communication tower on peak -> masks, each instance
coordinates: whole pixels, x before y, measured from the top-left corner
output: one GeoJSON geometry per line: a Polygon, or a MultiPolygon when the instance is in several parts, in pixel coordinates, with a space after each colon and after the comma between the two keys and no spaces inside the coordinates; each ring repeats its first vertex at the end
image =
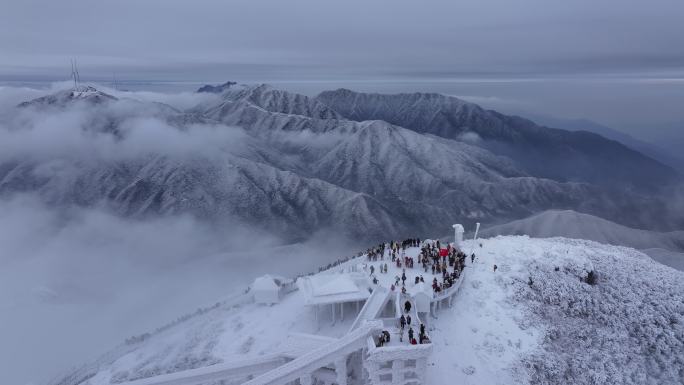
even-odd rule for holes
{"type": "Polygon", "coordinates": [[[72,59],[71,62],[71,76],[73,80],[74,84],[74,91],[79,91],[80,83],[80,77],[79,75],[76,61],[72,59]]]}

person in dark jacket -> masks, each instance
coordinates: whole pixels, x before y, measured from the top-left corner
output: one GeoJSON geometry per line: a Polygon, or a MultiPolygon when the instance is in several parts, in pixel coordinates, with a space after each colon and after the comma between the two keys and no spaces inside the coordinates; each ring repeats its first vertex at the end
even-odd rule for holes
{"type": "Polygon", "coordinates": [[[411,310],[411,305],[410,301],[406,301],[404,306],[406,314],[407,312],[408,314],[411,310]]]}
{"type": "Polygon", "coordinates": [[[410,315],[407,315],[406,320],[407,325],[409,325],[410,327],[411,323],[411,319],[410,315]]]}
{"type": "Polygon", "coordinates": [[[408,333],[409,341],[410,341],[414,339],[414,332],[412,328],[409,328],[408,333]]]}
{"type": "Polygon", "coordinates": [[[400,318],[400,326],[402,330],[403,330],[406,324],[406,319],[403,314],[402,314],[400,318]]]}

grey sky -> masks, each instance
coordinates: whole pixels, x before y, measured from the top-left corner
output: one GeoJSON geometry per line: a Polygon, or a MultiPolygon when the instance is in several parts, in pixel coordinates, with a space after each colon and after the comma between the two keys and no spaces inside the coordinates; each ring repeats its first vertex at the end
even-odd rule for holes
{"type": "Polygon", "coordinates": [[[206,68],[228,64],[307,69],[315,68],[324,75],[328,67],[334,74],[389,75],[418,74],[422,75],[472,73],[538,74],[614,72],[680,72],[684,63],[684,3],[677,0],[634,1],[630,0],[589,1],[521,0],[404,1],[400,0],[363,1],[197,0],[134,0],[102,1],[74,0],[48,1],[24,0],[4,3],[0,19],[0,64],[4,73],[45,70],[60,70],[74,56],[95,73],[98,68],[119,67],[124,71],[139,68],[155,69],[162,73],[185,77],[193,67],[206,68]]]}
{"type": "MultiPolygon", "coordinates": [[[[93,79],[109,79],[115,71],[119,78],[131,80],[215,81],[228,80],[280,82],[285,81],[433,81],[438,79],[515,81],[526,86],[505,96],[524,99],[535,86],[526,84],[541,79],[578,79],[622,81],[635,87],[630,92],[639,94],[644,81],[655,78],[666,87],[684,88],[684,3],[680,0],[637,1],[633,0],[490,0],[422,1],[386,0],[371,1],[271,0],[129,0],[107,1],[71,0],[5,0],[0,17],[0,80],[61,79],[67,76],[69,59],[78,58],[83,76],[93,79]]],[[[673,111],[655,111],[665,121],[683,119],[673,111]]],[[[626,124],[630,121],[587,114],[611,124],[626,124]]],[[[486,87],[473,91],[479,97],[503,97],[485,92],[486,87]]],[[[627,100],[618,109],[632,109],[636,102],[627,100]]],[[[576,116],[583,111],[567,110],[564,115],[576,116]]],[[[638,103],[659,104],[659,100],[645,99],[638,103]]]]}

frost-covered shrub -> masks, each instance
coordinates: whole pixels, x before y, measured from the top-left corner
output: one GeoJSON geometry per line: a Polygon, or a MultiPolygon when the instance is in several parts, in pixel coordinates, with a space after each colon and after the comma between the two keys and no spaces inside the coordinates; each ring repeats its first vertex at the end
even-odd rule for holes
{"type": "Polygon", "coordinates": [[[586,276],[585,282],[591,285],[595,285],[597,283],[598,277],[597,279],[597,274],[592,270],[587,273],[587,278],[586,276]]]}
{"type": "Polygon", "coordinates": [[[627,384],[684,384],[684,274],[647,259],[634,250],[568,240],[581,246],[586,243],[592,246],[589,252],[580,247],[573,250],[575,254],[548,256],[551,261],[562,262],[559,270],[545,260],[533,260],[529,262],[530,281],[534,284],[519,283],[512,296],[525,303],[531,315],[546,330],[542,343],[542,349],[522,359],[522,366],[527,369],[532,384],[576,384],[580,385],[627,384]]]}

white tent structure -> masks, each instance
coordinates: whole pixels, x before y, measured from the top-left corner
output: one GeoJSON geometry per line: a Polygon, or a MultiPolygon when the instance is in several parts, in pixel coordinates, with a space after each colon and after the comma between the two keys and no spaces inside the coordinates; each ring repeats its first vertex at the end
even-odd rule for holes
{"type": "Polygon", "coordinates": [[[254,302],[260,304],[272,304],[280,302],[280,293],[281,289],[278,283],[280,281],[269,275],[265,275],[255,279],[252,288],[254,295],[254,302]]]}
{"type": "Polygon", "coordinates": [[[430,306],[432,298],[431,290],[430,286],[426,289],[425,283],[421,282],[409,290],[416,307],[416,312],[429,313],[430,311],[430,306]]]}
{"type": "Polygon", "coordinates": [[[460,224],[455,224],[452,226],[454,229],[454,246],[460,250],[462,247],[463,239],[463,235],[465,230],[464,227],[460,224]]]}

